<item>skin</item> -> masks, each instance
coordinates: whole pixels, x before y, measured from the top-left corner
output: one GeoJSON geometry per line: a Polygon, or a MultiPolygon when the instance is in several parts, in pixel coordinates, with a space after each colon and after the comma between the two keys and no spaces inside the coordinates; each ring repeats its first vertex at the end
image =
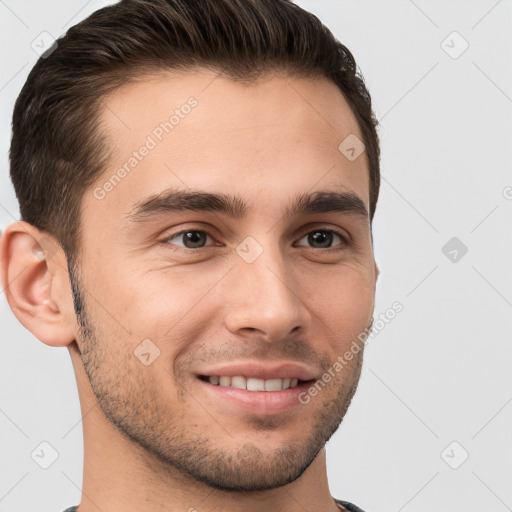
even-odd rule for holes
{"type": "Polygon", "coordinates": [[[195,374],[199,368],[219,362],[288,360],[303,363],[321,376],[371,322],[378,272],[373,253],[369,221],[336,211],[284,219],[283,210],[297,193],[341,189],[358,195],[369,210],[369,178],[366,154],[350,162],[337,147],[351,133],[363,139],[354,115],[337,87],[326,79],[267,76],[256,85],[241,85],[206,70],[148,76],[105,97],[100,120],[113,150],[109,168],[83,196],[81,216],[82,230],[80,261],[72,276],[75,298],[82,301],[83,309],[75,312],[66,256],[53,238],[23,221],[9,225],[1,238],[1,272],[7,300],[19,321],[47,346],[68,346],[79,389],[84,439],[84,477],[79,512],[121,510],[261,512],[271,509],[286,512],[338,510],[328,489],[324,444],[340,424],[358,383],[363,350],[309,402],[275,415],[250,414],[207,395],[195,374]],[[236,219],[222,213],[165,213],[145,223],[130,223],[126,218],[137,200],[171,186],[234,194],[251,205],[246,218],[236,219]],[[144,142],[148,134],[192,95],[199,103],[135,168],[100,201],[93,194],[144,142]],[[236,247],[249,235],[261,245],[263,253],[250,265],[236,253],[236,247]],[[326,249],[306,236],[316,229],[339,230],[351,238],[346,246],[335,235],[326,249]],[[185,237],[168,238],[183,229],[210,231],[202,249],[187,249],[185,237]],[[133,353],[144,339],[148,338],[161,352],[147,367],[133,353]],[[44,260],[36,251],[46,251],[44,260]]]}

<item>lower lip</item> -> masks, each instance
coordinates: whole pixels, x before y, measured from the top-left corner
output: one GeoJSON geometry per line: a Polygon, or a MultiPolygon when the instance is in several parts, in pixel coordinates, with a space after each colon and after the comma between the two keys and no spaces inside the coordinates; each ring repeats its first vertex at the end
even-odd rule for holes
{"type": "Polygon", "coordinates": [[[282,413],[298,405],[302,405],[299,399],[299,395],[308,389],[313,381],[306,381],[301,383],[296,387],[278,391],[250,391],[226,386],[214,385],[198,378],[197,380],[202,384],[207,392],[212,394],[218,399],[224,400],[237,406],[241,409],[247,412],[262,415],[270,415],[282,413]]]}

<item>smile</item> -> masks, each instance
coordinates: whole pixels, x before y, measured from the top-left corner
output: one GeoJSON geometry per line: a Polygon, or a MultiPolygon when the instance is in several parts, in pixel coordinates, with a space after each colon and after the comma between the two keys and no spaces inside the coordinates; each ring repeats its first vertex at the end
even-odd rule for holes
{"type": "Polygon", "coordinates": [[[233,388],[250,391],[265,391],[274,392],[297,387],[301,381],[296,378],[282,378],[262,379],[258,378],[241,376],[200,376],[201,379],[206,381],[213,385],[233,388]]]}

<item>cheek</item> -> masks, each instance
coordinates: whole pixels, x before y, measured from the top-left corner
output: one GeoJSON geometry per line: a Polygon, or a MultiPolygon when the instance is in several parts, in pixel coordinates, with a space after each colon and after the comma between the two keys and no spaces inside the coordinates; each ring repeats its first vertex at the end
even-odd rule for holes
{"type": "Polygon", "coordinates": [[[362,332],[369,326],[374,309],[375,287],[375,281],[369,273],[361,269],[346,270],[342,272],[332,272],[329,277],[316,280],[314,288],[308,285],[304,297],[311,297],[308,303],[318,321],[323,324],[326,334],[336,346],[350,344],[362,332]]]}
{"type": "MultiPolygon", "coordinates": [[[[116,291],[116,296],[124,301],[124,306],[119,312],[120,318],[128,326],[131,333],[131,343],[136,345],[146,339],[150,340],[147,344],[151,351],[160,352],[155,362],[157,369],[163,364],[167,370],[171,370],[174,362],[183,353],[187,353],[193,340],[204,339],[206,330],[210,329],[215,318],[215,305],[210,300],[209,292],[220,278],[206,273],[158,270],[149,272],[137,278],[133,276],[118,280],[123,283],[122,288],[116,291]]],[[[169,374],[163,374],[165,379],[169,374]]]]}
{"type": "Polygon", "coordinates": [[[111,322],[117,320],[130,332],[142,333],[147,329],[158,332],[170,329],[175,322],[186,314],[193,304],[198,302],[204,293],[200,285],[201,280],[197,277],[182,275],[176,268],[160,268],[152,262],[145,261],[143,257],[132,262],[118,254],[107,258],[99,253],[95,257],[91,258],[87,278],[87,288],[91,295],[104,309],[102,316],[109,317],[111,322]]]}
{"type": "Polygon", "coordinates": [[[163,334],[178,325],[197,315],[198,310],[211,289],[220,278],[204,271],[197,271],[193,273],[179,271],[169,272],[162,270],[158,270],[141,277],[137,280],[131,282],[131,288],[132,302],[129,306],[129,311],[135,319],[142,319],[144,323],[152,326],[163,334]]]}

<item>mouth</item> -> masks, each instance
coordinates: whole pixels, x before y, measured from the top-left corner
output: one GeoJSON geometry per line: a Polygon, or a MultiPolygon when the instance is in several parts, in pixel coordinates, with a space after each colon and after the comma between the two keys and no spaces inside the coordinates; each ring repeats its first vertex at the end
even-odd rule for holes
{"type": "Polygon", "coordinates": [[[264,365],[254,362],[242,363],[220,365],[196,374],[197,380],[200,384],[202,389],[211,399],[216,408],[223,409],[230,413],[238,414],[242,411],[262,415],[273,415],[296,409],[298,405],[304,405],[300,398],[315,381],[319,372],[296,363],[286,362],[264,365]]]}
{"type": "Polygon", "coordinates": [[[315,380],[286,379],[268,379],[246,378],[242,376],[226,377],[221,381],[222,376],[210,376],[202,375],[197,378],[205,393],[209,395],[215,408],[221,410],[223,415],[237,414],[241,411],[259,415],[274,415],[286,412],[290,412],[299,405],[305,405],[299,398],[304,395],[315,380]],[[290,386],[285,388],[288,380],[290,380],[290,386]]]}
{"type": "Polygon", "coordinates": [[[285,378],[281,377],[265,379],[240,375],[233,376],[221,375],[199,375],[198,378],[203,381],[215,386],[226,387],[254,392],[276,392],[288,389],[293,389],[306,383],[311,384],[315,380],[303,380],[296,378],[285,378]]]}

